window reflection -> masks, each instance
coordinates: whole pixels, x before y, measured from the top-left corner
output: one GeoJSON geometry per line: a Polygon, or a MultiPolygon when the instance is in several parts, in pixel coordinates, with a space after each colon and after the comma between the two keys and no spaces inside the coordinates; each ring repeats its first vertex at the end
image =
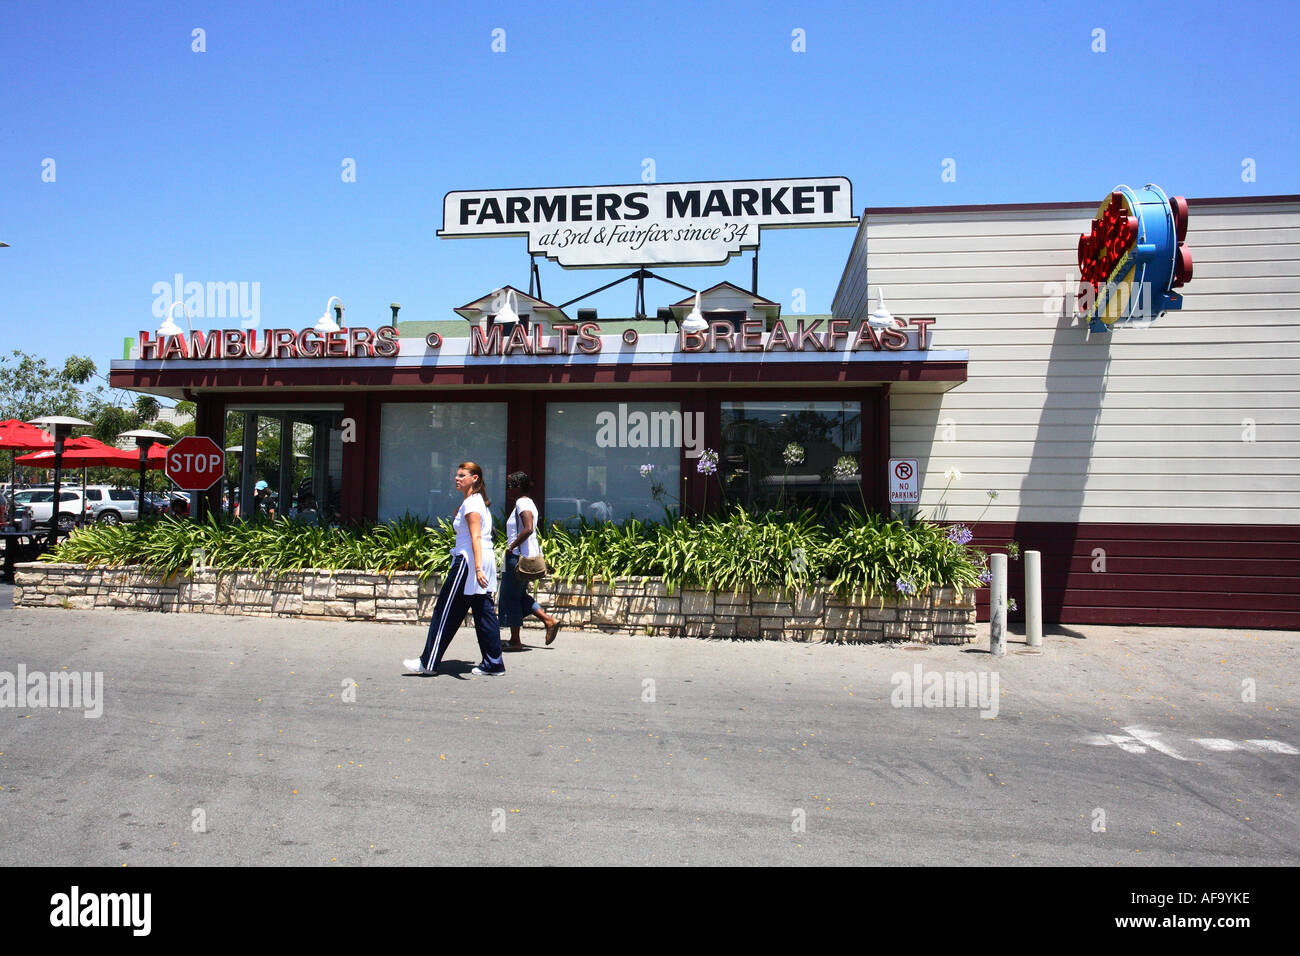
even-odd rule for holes
{"type": "Polygon", "coordinates": [[[851,505],[860,508],[859,488],[860,474],[838,479],[834,472],[835,463],[845,455],[859,462],[862,449],[862,414],[860,402],[723,402],[721,408],[722,445],[719,465],[729,498],[752,510],[810,507],[816,510],[851,505]],[[792,443],[802,452],[802,461],[787,464],[784,455],[792,443]]]}

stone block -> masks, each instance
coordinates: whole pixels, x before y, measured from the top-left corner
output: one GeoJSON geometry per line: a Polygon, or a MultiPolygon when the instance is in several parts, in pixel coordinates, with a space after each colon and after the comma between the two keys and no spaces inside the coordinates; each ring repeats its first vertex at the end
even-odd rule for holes
{"type": "Polygon", "coordinates": [[[301,610],[301,614],[309,616],[322,616],[327,614],[325,601],[318,601],[308,600],[304,598],[301,610]]]}
{"type": "Polygon", "coordinates": [[[629,613],[634,614],[681,614],[681,596],[669,597],[657,597],[641,595],[630,595],[625,598],[629,613]]]}
{"type": "Polygon", "coordinates": [[[907,638],[907,626],[901,622],[884,622],[883,629],[883,638],[887,640],[903,640],[907,638]]]}
{"type": "Polygon", "coordinates": [[[269,605],[270,611],[276,614],[295,615],[302,612],[304,603],[301,594],[283,593],[274,593],[269,605]]]}
{"type": "Polygon", "coordinates": [[[375,596],[375,586],[371,584],[338,581],[334,596],[338,599],[368,599],[373,600],[375,596]]]}
{"type": "Polygon", "coordinates": [[[324,601],[326,614],[337,617],[349,617],[355,615],[355,605],[350,601],[345,601],[334,600],[325,602],[324,601]]]}
{"type": "Polygon", "coordinates": [[[367,619],[373,619],[376,612],[376,603],[374,599],[368,600],[356,600],[354,612],[356,617],[367,619]]]}
{"type": "Polygon", "coordinates": [[[794,611],[789,603],[777,603],[761,602],[755,601],[752,607],[752,612],[755,616],[766,617],[779,617],[784,618],[794,616],[794,611]]]}
{"type": "Polygon", "coordinates": [[[593,597],[591,594],[566,592],[557,594],[553,600],[553,606],[560,608],[590,608],[593,603],[593,597]]]}
{"type": "Polygon", "coordinates": [[[750,603],[750,597],[747,591],[743,591],[736,593],[726,591],[713,594],[715,608],[720,611],[724,608],[747,608],[750,603]]]}
{"type": "Polygon", "coordinates": [[[762,633],[761,619],[750,616],[740,617],[735,620],[735,630],[738,637],[755,638],[761,637],[762,633]]]}
{"type": "Polygon", "coordinates": [[[682,631],[684,636],[691,637],[701,637],[706,638],[731,636],[734,631],[729,625],[715,621],[688,621],[683,627],[682,631]]]}
{"type": "Polygon", "coordinates": [[[332,578],[327,577],[323,578],[310,579],[304,583],[303,595],[306,600],[317,601],[326,601],[335,598],[335,584],[332,578]]]}
{"type": "Polygon", "coordinates": [[[862,613],[860,609],[833,605],[826,608],[825,621],[827,627],[840,628],[858,628],[862,613]]]}
{"type": "Polygon", "coordinates": [[[639,579],[621,582],[615,588],[616,593],[630,595],[637,595],[645,597],[669,597],[668,588],[663,581],[654,579],[643,582],[639,579]]]}
{"type": "Polygon", "coordinates": [[[714,608],[714,596],[711,592],[696,590],[687,590],[682,592],[680,599],[681,603],[681,613],[688,615],[695,615],[700,616],[713,614],[714,608]]]}
{"type": "Polygon", "coordinates": [[[414,609],[406,610],[387,608],[378,608],[375,614],[376,622],[410,624],[417,623],[418,619],[414,609]]]}
{"type": "Polygon", "coordinates": [[[66,606],[71,609],[93,609],[95,605],[95,601],[93,596],[83,595],[75,595],[68,598],[66,606]]]}
{"type": "Polygon", "coordinates": [[[377,598],[393,600],[400,599],[414,601],[420,596],[418,583],[406,582],[400,583],[394,582],[383,585],[376,585],[375,594],[377,598]]]}
{"type": "Polygon", "coordinates": [[[611,597],[596,603],[590,609],[590,620],[597,624],[607,624],[615,626],[623,626],[627,620],[629,613],[626,598],[611,597]]]}
{"type": "Polygon", "coordinates": [[[825,598],[822,592],[800,592],[793,595],[790,603],[796,616],[803,617],[821,617],[825,610],[825,598]]]}
{"type": "Polygon", "coordinates": [[[211,603],[217,601],[217,587],[215,583],[192,583],[182,585],[178,590],[178,600],[184,603],[211,603]]]}
{"type": "Polygon", "coordinates": [[[883,608],[873,605],[866,609],[866,614],[861,618],[865,622],[891,622],[897,619],[897,609],[887,605],[883,608]]]}

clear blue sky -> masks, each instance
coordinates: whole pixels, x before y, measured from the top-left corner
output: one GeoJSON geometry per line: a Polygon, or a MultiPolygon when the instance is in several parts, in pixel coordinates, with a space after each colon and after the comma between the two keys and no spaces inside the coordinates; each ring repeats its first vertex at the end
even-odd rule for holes
{"type": "MultiPolygon", "coordinates": [[[[449,310],[507,282],[527,287],[525,239],[439,240],[442,196],[453,189],[639,182],[644,158],[654,158],[659,182],[838,175],[851,178],[855,207],[1100,199],[1115,183],[1153,182],[1190,197],[1300,193],[1299,16],[1293,3],[748,3],[558,4],[5,2],[0,7],[0,241],[0,345],[48,356],[87,353],[105,369],[126,335],[155,326],[153,285],[181,272],[188,281],[259,282],[262,327],[311,325],[332,294],[345,301],[349,324],[380,324],[399,300],[403,319],[453,319],[449,310]],[[945,158],[956,160],[956,182],[940,180],[945,158]],[[1242,160],[1255,160],[1256,182],[1242,182],[1242,160]],[[341,180],[345,157],[356,162],[356,183],[341,180]],[[490,49],[495,28],[505,29],[505,53],[490,49]],[[192,52],[195,28],[205,30],[206,53],[192,52]],[[805,32],[806,53],[791,50],[795,29],[805,32]],[[41,181],[45,159],[54,159],[55,182],[41,181]],[[1105,29],[1105,53],[1093,52],[1095,29],[1105,29]]],[[[827,312],[853,238],[851,228],[764,232],[760,292],[789,306],[792,288],[806,289],[808,312],[827,312]]],[[[545,264],[545,298],[562,302],[621,273],[565,270],[545,264]]],[[[702,288],[725,277],[748,286],[749,257],[723,268],[667,270],[677,281],[702,288]]],[[[628,315],[634,302],[630,283],[597,302],[603,315],[628,315]]],[[[650,284],[649,309],[678,298],[670,287],[650,284]]]]}

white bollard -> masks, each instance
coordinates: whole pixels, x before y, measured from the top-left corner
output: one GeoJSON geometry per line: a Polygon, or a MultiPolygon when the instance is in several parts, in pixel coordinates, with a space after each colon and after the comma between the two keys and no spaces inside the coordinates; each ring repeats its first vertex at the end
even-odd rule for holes
{"type": "Polygon", "coordinates": [[[1042,643],[1041,561],[1041,553],[1037,551],[1027,551],[1023,552],[1025,576],[1025,619],[1027,647],[1041,647],[1042,643]]]}
{"type": "Polygon", "coordinates": [[[990,586],[990,653],[994,656],[1005,656],[1005,650],[1007,613],[1007,556],[1003,554],[993,554],[990,559],[992,578],[990,586]]]}

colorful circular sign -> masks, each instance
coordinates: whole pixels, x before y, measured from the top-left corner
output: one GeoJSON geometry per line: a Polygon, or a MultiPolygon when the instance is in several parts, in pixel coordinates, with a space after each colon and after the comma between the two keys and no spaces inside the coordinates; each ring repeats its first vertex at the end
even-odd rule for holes
{"type": "Polygon", "coordinates": [[[1168,197],[1159,187],[1149,183],[1140,190],[1118,185],[1101,205],[1088,233],[1080,235],[1077,251],[1081,279],[1078,294],[1079,312],[1095,331],[1109,331],[1116,323],[1150,322],[1167,311],[1181,309],[1182,295],[1172,290],[1192,280],[1192,256],[1185,244],[1188,225],[1188,203],[1182,196],[1168,197]]]}

